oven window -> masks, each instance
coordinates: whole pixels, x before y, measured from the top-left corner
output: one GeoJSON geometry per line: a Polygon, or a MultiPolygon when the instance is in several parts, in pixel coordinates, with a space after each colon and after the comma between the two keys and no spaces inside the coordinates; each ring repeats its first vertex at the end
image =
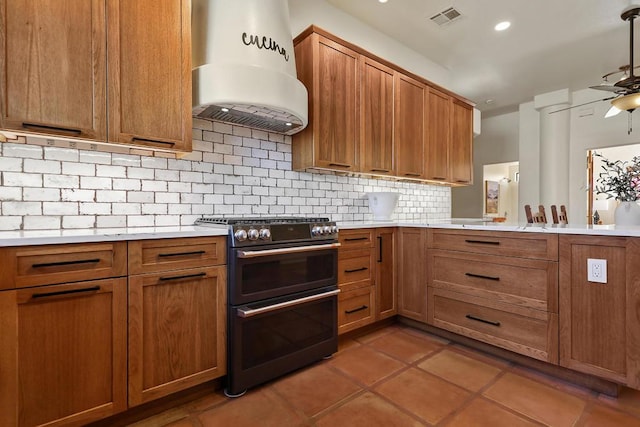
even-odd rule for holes
{"type": "Polygon", "coordinates": [[[249,318],[243,319],[241,328],[242,368],[244,370],[291,355],[306,348],[332,339],[334,334],[336,313],[335,308],[336,296],[317,301],[311,302],[249,318]]]}
{"type": "Polygon", "coordinates": [[[275,257],[269,257],[242,264],[240,269],[242,294],[247,295],[264,292],[278,288],[285,288],[298,285],[312,284],[320,281],[325,282],[335,278],[335,251],[312,254],[299,254],[275,257]]]}

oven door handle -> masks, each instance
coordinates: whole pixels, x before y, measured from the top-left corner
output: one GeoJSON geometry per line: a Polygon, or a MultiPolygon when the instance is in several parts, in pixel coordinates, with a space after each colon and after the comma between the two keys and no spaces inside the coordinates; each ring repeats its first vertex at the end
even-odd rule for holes
{"type": "Polygon", "coordinates": [[[262,307],[257,309],[250,309],[247,307],[242,307],[237,309],[237,317],[247,318],[261,314],[309,302],[314,301],[336,295],[340,293],[340,289],[334,290],[293,300],[271,305],[266,307],[262,307]]]}
{"type": "Polygon", "coordinates": [[[273,249],[268,249],[256,251],[237,251],[237,257],[245,259],[248,258],[253,258],[276,255],[316,251],[339,248],[342,245],[339,243],[333,243],[331,244],[327,244],[303,246],[297,247],[273,249]]]}

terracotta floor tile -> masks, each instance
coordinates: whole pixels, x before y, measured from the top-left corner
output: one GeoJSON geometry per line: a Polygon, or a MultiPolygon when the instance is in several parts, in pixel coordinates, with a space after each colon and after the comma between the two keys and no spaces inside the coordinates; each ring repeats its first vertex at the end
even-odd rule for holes
{"type": "Polygon", "coordinates": [[[585,387],[580,386],[561,379],[541,372],[529,367],[519,366],[515,366],[510,369],[515,374],[520,375],[533,380],[547,385],[562,391],[570,393],[581,398],[588,399],[597,397],[598,393],[585,387]]]}
{"type": "Polygon", "coordinates": [[[411,335],[425,339],[426,339],[435,343],[442,345],[442,346],[450,344],[450,341],[435,335],[429,333],[424,331],[405,326],[402,329],[402,331],[411,335]]]}
{"type": "Polygon", "coordinates": [[[496,404],[482,398],[476,398],[470,405],[465,408],[450,421],[446,423],[446,427],[531,427],[540,425],[520,417],[508,411],[496,404]]]}
{"type": "Polygon", "coordinates": [[[307,416],[312,416],[351,395],[358,392],[362,389],[346,377],[333,371],[325,365],[320,364],[290,375],[276,382],[272,387],[292,405],[303,411],[307,416]]]}
{"type": "Polygon", "coordinates": [[[613,398],[602,394],[598,396],[598,400],[612,406],[632,413],[640,417],[640,391],[632,389],[626,387],[622,387],[617,398],[613,398]]]}
{"type": "Polygon", "coordinates": [[[193,422],[189,419],[183,419],[166,425],[163,427],[194,427],[194,426],[193,422]]]}
{"type": "Polygon", "coordinates": [[[467,356],[468,357],[481,361],[481,362],[496,366],[502,369],[505,369],[513,366],[513,363],[499,357],[467,347],[457,344],[452,344],[449,348],[450,350],[458,352],[467,356]]]}
{"type": "Polygon", "coordinates": [[[378,338],[400,330],[401,328],[395,325],[375,330],[366,334],[353,336],[355,340],[361,343],[367,343],[378,338]]]}
{"type": "Polygon", "coordinates": [[[218,390],[205,396],[188,403],[182,406],[186,410],[193,412],[197,412],[205,410],[222,403],[227,400],[222,390],[218,390]]]}
{"type": "Polygon", "coordinates": [[[583,423],[579,425],[583,427],[640,427],[640,419],[632,416],[632,415],[623,413],[599,404],[596,404],[588,409],[581,421],[583,423]]]}
{"type": "Polygon", "coordinates": [[[338,344],[338,352],[336,353],[340,353],[344,351],[361,345],[359,342],[352,338],[339,337],[338,344]]]}
{"type": "Polygon", "coordinates": [[[267,427],[298,426],[306,425],[306,421],[274,393],[267,388],[251,390],[245,395],[239,398],[229,400],[229,402],[211,409],[200,414],[199,419],[203,427],[233,426],[238,427],[267,427]]]}
{"type": "Polygon", "coordinates": [[[423,369],[438,376],[472,391],[477,391],[485,386],[497,376],[502,371],[497,367],[489,365],[456,352],[444,350],[421,362],[418,366],[423,369]]]}
{"type": "Polygon", "coordinates": [[[172,423],[186,419],[191,414],[186,409],[179,407],[170,409],[153,416],[132,424],[130,424],[130,427],[158,427],[170,425],[172,423]]]}
{"type": "Polygon", "coordinates": [[[412,335],[399,331],[379,337],[368,343],[368,345],[407,363],[411,363],[422,358],[428,354],[442,348],[442,346],[430,340],[412,335]]]}
{"type": "Polygon", "coordinates": [[[365,346],[361,346],[342,353],[335,356],[328,363],[350,376],[367,385],[370,385],[390,375],[406,366],[405,364],[379,352],[365,346]]]}
{"type": "Polygon", "coordinates": [[[423,424],[404,413],[394,406],[378,396],[371,393],[366,393],[322,417],[316,422],[316,426],[321,427],[335,427],[339,426],[358,427],[412,427],[423,426],[423,424]]]}
{"type": "Polygon", "coordinates": [[[482,394],[501,404],[540,422],[556,427],[573,426],[575,422],[580,416],[585,406],[585,402],[581,399],[572,395],[532,380],[508,372],[482,394]]]}
{"type": "Polygon", "coordinates": [[[470,393],[458,387],[448,383],[437,377],[416,368],[412,368],[375,387],[375,391],[379,393],[399,406],[406,409],[422,419],[432,424],[436,424],[445,417],[463,405],[470,393]]]}

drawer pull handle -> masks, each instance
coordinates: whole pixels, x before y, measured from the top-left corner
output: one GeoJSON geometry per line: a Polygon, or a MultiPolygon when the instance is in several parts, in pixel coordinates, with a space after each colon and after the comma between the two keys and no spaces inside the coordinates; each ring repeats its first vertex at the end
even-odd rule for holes
{"type": "Polygon", "coordinates": [[[44,268],[49,267],[64,266],[78,264],[83,264],[96,263],[100,262],[100,259],[86,259],[84,260],[80,260],[62,261],[58,262],[44,263],[32,264],[32,268],[44,268]]]}
{"type": "Polygon", "coordinates": [[[492,241],[473,240],[466,239],[465,241],[466,243],[477,244],[496,245],[500,245],[500,242],[492,241]]]}
{"type": "Polygon", "coordinates": [[[381,169],[373,168],[375,169],[370,169],[371,173],[372,172],[389,173],[390,171],[387,169],[381,169]]]}
{"type": "Polygon", "coordinates": [[[368,307],[367,305],[363,305],[360,307],[355,309],[349,310],[345,310],[346,315],[347,314],[351,314],[360,311],[368,309],[368,307]]]}
{"type": "Polygon", "coordinates": [[[345,238],[345,241],[359,241],[368,240],[368,237],[360,237],[356,238],[345,238]]]}
{"type": "Polygon", "coordinates": [[[347,168],[351,168],[352,166],[348,164],[340,163],[329,163],[329,166],[336,167],[347,168]]]}
{"type": "Polygon", "coordinates": [[[472,320],[484,323],[495,326],[499,327],[500,326],[500,322],[493,321],[487,320],[467,314],[465,317],[471,320],[472,320]]]}
{"type": "Polygon", "coordinates": [[[201,273],[186,275],[167,277],[160,277],[159,280],[162,281],[168,281],[185,279],[201,277],[205,277],[207,275],[205,272],[201,272],[201,273]]]}
{"type": "Polygon", "coordinates": [[[404,176],[415,177],[419,177],[422,175],[418,173],[404,173],[404,176]]]}
{"type": "Polygon", "coordinates": [[[366,267],[363,267],[359,268],[347,270],[344,270],[345,273],[351,273],[363,271],[368,270],[368,268],[366,267]]]}
{"type": "Polygon", "coordinates": [[[81,293],[98,291],[101,289],[100,286],[93,286],[93,287],[78,289],[61,291],[44,293],[37,293],[32,295],[32,299],[43,298],[57,296],[73,294],[81,293]]]}
{"type": "Polygon", "coordinates": [[[78,129],[61,127],[46,125],[41,125],[33,123],[23,122],[22,127],[26,129],[31,129],[35,130],[59,132],[74,135],[81,135],[82,131],[78,129]]]}
{"type": "Polygon", "coordinates": [[[432,179],[437,180],[446,180],[446,177],[445,177],[436,176],[432,177],[432,179]]]}
{"type": "Polygon", "coordinates": [[[495,281],[499,281],[500,279],[500,277],[487,276],[483,275],[476,274],[467,272],[465,275],[471,277],[485,279],[495,281]]]}
{"type": "Polygon", "coordinates": [[[206,253],[206,251],[202,250],[198,250],[200,251],[183,252],[177,253],[161,253],[157,256],[160,257],[175,257],[180,256],[197,255],[201,255],[206,253]]]}

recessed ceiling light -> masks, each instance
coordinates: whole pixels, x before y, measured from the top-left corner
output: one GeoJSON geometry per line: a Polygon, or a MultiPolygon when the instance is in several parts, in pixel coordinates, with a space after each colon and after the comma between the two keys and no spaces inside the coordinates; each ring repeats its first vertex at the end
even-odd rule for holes
{"type": "Polygon", "coordinates": [[[389,0],[377,0],[381,3],[385,3],[389,0]]]}
{"type": "Polygon", "coordinates": [[[497,31],[503,31],[507,29],[511,26],[511,23],[508,21],[504,21],[495,25],[494,29],[497,31]]]}
{"type": "Polygon", "coordinates": [[[229,112],[229,109],[225,107],[223,107],[222,106],[221,111],[227,113],[225,112],[229,112]]]}
{"type": "Polygon", "coordinates": [[[489,98],[491,99],[486,99],[485,102],[485,104],[492,104],[494,101],[494,99],[493,99],[489,98]]]}

